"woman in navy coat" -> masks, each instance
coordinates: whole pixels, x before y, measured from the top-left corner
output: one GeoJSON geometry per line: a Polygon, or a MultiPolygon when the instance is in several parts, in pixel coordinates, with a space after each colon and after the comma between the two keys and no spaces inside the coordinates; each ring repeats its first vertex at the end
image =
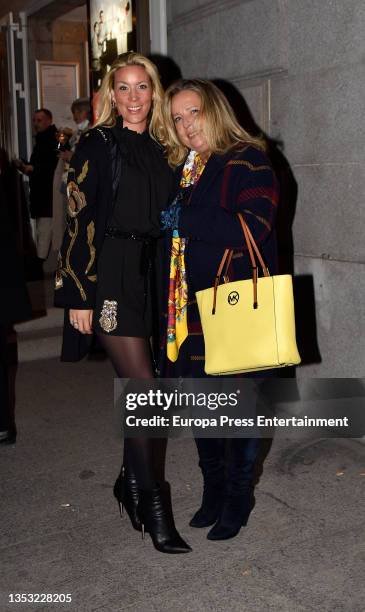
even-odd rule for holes
{"type": "MultiPolygon", "coordinates": [[[[228,247],[241,249],[234,255],[228,271],[229,280],[252,278],[249,256],[242,255],[243,235],[237,213],[241,212],[258,245],[271,274],[277,273],[277,253],[275,229],[276,208],[278,201],[278,184],[261,139],[250,136],[238,123],[226,98],[216,86],[206,80],[179,80],[167,89],[164,100],[165,144],[170,165],[180,168],[179,177],[180,185],[174,202],[162,215],[164,226],[172,231],[172,242],[169,281],[168,316],[166,339],[161,366],[162,374],[171,377],[204,377],[204,341],[194,292],[212,287],[224,250],[228,247]]],[[[259,439],[237,439],[229,440],[196,438],[204,485],[202,504],[189,523],[194,527],[213,526],[207,537],[212,540],[225,539],[235,536],[247,521],[254,504],[253,491],[253,471],[259,448],[259,439]],[[226,441],[229,447],[227,460],[226,441]]]]}

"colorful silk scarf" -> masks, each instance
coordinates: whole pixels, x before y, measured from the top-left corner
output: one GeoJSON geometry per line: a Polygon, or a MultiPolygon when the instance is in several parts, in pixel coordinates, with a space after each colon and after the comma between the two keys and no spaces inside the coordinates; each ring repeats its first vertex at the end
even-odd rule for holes
{"type": "MultiPolygon", "coordinates": [[[[188,301],[188,292],[185,263],[185,256],[186,240],[179,237],[178,231],[174,229],[173,233],[171,249],[170,272],[168,304],[167,345],[167,356],[170,361],[175,362],[178,357],[180,347],[188,335],[187,307],[188,301]]],[[[205,165],[202,161],[198,153],[191,151],[188,156],[183,169],[180,184],[181,189],[194,185],[198,180],[204,169],[205,165]]]]}

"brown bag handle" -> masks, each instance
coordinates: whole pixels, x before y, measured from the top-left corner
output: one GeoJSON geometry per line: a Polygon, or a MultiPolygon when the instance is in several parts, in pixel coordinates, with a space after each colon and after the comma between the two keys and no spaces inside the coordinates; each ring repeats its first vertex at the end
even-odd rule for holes
{"type": "MultiPolygon", "coordinates": [[[[258,259],[264,276],[270,276],[269,272],[264,262],[258,247],[247,224],[244,220],[242,213],[238,213],[238,217],[245,236],[246,242],[248,247],[248,242],[250,242],[253,247],[258,259]]],[[[251,262],[255,259],[251,257],[251,262]]],[[[251,256],[251,252],[249,248],[250,256],[251,256]]]]}
{"type": "MultiPolygon", "coordinates": [[[[257,308],[258,305],[257,300],[257,266],[255,256],[256,255],[259,261],[264,276],[269,276],[269,272],[264,263],[263,259],[256,243],[248,226],[243,218],[242,213],[238,213],[238,217],[242,228],[247,248],[251,262],[253,285],[253,308],[257,308]]],[[[225,249],[224,253],[215,278],[213,300],[212,314],[215,314],[216,308],[217,291],[220,283],[220,279],[224,266],[227,260],[226,273],[227,273],[233,254],[233,249],[225,249]]]]}

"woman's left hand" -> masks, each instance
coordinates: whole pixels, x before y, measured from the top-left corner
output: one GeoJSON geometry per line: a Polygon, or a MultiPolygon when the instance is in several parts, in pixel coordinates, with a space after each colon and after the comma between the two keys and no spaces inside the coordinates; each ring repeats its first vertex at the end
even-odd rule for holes
{"type": "Polygon", "coordinates": [[[93,310],[89,309],[82,310],[80,309],[69,309],[69,316],[70,324],[78,331],[83,334],[87,334],[89,335],[93,333],[92,328],[93,310]]]}

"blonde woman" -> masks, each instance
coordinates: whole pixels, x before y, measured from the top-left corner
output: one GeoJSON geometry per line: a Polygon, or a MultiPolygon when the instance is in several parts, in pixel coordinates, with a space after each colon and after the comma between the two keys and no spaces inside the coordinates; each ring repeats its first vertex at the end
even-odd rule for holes
{"type": "MultiPolygon", "coordinates": [[[[152,379],[155,375],[149,337],[155,336],[159,307],[157,300],[161,261],[160,212],[166,205],[172,185],[173,176],[158,142],[161,119],[162,90],[156,67],[144,56],[131,52],[118,57],[104,79],[98,97],[98,119],[95,125],[81,140],[72,159],[68,179],[68,206],[69,222],[60,256],[60,262],[56,280],[56,305],[66,307],[63,360],[77,360],[86,353],[88,339],[94,331],[110,358],[118,377],[152,379]]],[[[168,553],[182,553],[191,550],[178,534],[171,514],[168,485],[163,478],[163,441],[133,438],[125,440],[122,471],[115,484],[114,493],[121,507],[125,507],[135,529],[149,531],[156,549],[168,553]]]]}
{"type": "MultiPolygon", "coordinates": [[[[204,341],[195,296],[195,292],[212,286],[225,248],[241,248],[244,240],[237,212],[242,214],[262,252],[271,273],[275,275],[277,268],[275,222],[278,197],[278,185],[261,139],[253,137],[240,127],[226,98],[214,84],[199,79],[177,81],[165,93],[163,109],[165,130],[164,141],[171,166],[178,168],[181,178],[179,191],[173,203],[162,215],[165,228],[172,230],[172,238],[165,359],[161,366],[165,376],[204,377],[204,341]]],[[[254,504],[253,489],[253,470],[259,447],[258,439],[228,439],[196,438],[200,466],[203,474],[204,488],[201,506],[190,521],[192,527],[200,528],[212,526],[207,536],[209,540],[221,540],[234,537],[247,522],[254,504]]],[[[251,278],[252,272],[248,258],[239,253],[232,258],[227,273],[229,280],[251,278]]],[[[264,376],[275,375],[274,371],[265,371],[264,376]]]]}

